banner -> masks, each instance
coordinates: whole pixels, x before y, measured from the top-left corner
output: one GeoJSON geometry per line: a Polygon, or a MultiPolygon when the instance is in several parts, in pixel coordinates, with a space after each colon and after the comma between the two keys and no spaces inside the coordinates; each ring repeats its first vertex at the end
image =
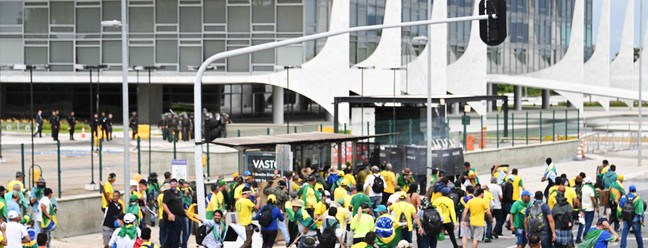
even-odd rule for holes
{"type": "Polygon", "coordinates": [[[254,176],[254,180],[258,183],[272,180],[276,170],[276,152],[245,152],[244,154],[245,168],[251,172],[254,176]]]}
{"type": "Polygon", "coordinates": [[[174,178],[178,180],[182,179],[187,180],[188,172],[188,160],[172,160],[171,163],[172,169],[171,167],[172,178],[174,178]]]}

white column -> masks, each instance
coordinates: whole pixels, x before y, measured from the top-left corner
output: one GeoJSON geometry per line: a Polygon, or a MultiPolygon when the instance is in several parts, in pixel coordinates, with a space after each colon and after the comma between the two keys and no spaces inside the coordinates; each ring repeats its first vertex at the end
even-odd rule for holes
{"type": "Polygon", "coordinates": [[[284,122],[284,89],[281,87],[277,86],[273,86],[273,107],[272,105],[273,113],[273,123],[276,124],[283,124],[284,122]]]}
{"type": "Polygon", "coordinates": [[[522,95],[522,87],[520,86],[514,86],[514,107],[516,111],[521,111],[522,109],[522,103],[521,99],[522,95]]]}

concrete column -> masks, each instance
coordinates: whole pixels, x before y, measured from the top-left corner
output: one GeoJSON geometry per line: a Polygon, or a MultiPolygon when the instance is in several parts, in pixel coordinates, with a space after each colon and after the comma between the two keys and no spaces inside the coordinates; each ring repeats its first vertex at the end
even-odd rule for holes
{"type": "Polygon", "coordinates": [[[542,92],[542,109],[549,109],[550,105],[550,90],[547,90],[543,89],[542,92]]]}
{"type": "Polygon", "coordinates": [[[281,87],[277,86],[273,86],[273,107],[272,105],[273,113],[273,123],[276,124],[283,124],[284,122],[284,89],[281,87]]]}
{"type": "Polygon", "coordinates": [[[521,111],[522,109],[522,103],[521,99],[522,95],[522,87],[520,86],[514,86],[514,109],[517,111],[521,111]]]}
{"type": "Polygon", "coordinates": [[[159,84],[152,84],[149,86],[148,84],[140,83],[139,88],[139,93],[137,99],[137,111],[139,123],[142,124],[149,123],[149,121],[152,121],[152,125],[157,125],[157,123],[160,119],[160,117],[163,112],[163,85],[159,84]]]}
{"type": "MultiPolygon", "coordinates": [[[[487,95],[493,95],[493,84],[489,83],[488,82],[486,87],[487,89],[487,95]]],[[[488,101],[487,104],[486,112],[492,112],[493,108],[493,103],[492,101],[488,101]]]]}

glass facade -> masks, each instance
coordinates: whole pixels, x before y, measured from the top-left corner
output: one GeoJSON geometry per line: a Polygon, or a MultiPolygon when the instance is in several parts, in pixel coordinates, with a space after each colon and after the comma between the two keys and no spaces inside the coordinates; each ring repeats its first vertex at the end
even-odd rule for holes
{"type": "MultiPolygon", "coordinates": [[[[383,24],[385,11],[385,6],[386,0],[350,0],[350,26],[352,27],[374,25],[383,24]]],[[[350,33],[350,62],[352,65],[361,62],[370,56],[374,51],[380,41],[382,30],[370,30],[372,31],[354,32],[350,33]]]]}
{"type": "MultiPolygon", "coordinates": [[[[130,0],[129,5],[129,64],[134,65],[165,65],[168,71],[187,71],[188,65],[198,65],[207,57],[219,52],[326,31],[329,25],[331,0],[130,0]]],[[[43,63],[51,65],[51,71],[73,71],[73,64],[109,64],[112,70],[120,70],[121,59],[120,28],[110,27],[101,27],[101,20],[121,20],[121,5],[119,0],[53,1],[1,0],[0,5],[0,45],[2,54],[0,64],[32,64],[43,63]]],[[[300,64],[314,57],[322,49],[325,39],[241,56],[216,62],[220,71],[240,72],[273,71],[275,65],[291,65],[300,64]]]]}

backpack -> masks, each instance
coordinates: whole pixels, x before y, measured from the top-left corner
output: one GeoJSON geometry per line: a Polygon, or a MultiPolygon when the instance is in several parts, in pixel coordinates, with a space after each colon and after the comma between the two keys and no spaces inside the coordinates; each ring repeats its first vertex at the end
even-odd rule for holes
{"type": "Polygon", "coordinates": [[[268,205],[266,205],[263,210],[264,211],[259,212],[258,216],[258,220],[259,224],[263,227],[268,227],[273,222],[272,209],[273,208],[268,205]]]}
{"type": "MultiPolygon", "coordinates": [[[[393,221],[391,218],[382,216],[376,219],[375,225],[376,233],[377,236],[383,238],[387,238],[392,236],[394,231],[393,226],[393,221]]],[[[323,246],[321,247],[325,247],[327,246],[323,246]]]]}
{"type": "Polygon", "coordinates": [[[458,209],[458,205],[462,205],[460,203],[460,199],[458,195],[456,193],[452,192],[451,192],[448,197],[453,201],[455,208],[456,211],[458,209]]]}
{"type": "Polygon", "coordinates": [[[554,207],[557,213],[554,217],[557,224],[558,229],[565,230],[571,230],[573,223],[572,224],[573,219],[572,214],[573,210],[562,193],[556,194],[556,199],[557,203],[554,207]]]}
{"type": "Polygon", "coordinates": [[[423,223],[422,223],[425,233],[432,236],[432,237],[436,237],[440,232],[441,234],[443,222],[439,213],[436,208],[432,207],[428,208],[423,210],[423,223]]]}
{"type": "Polygon", "coordinates": [[[328,220],[326,220],[326,222],[327,226],[326,226],[321,234],[320,245],[322,247],[335,247],[335,245],[337,241],[335,230],[338,225],[339,227],[339,223],[336,219],[335,222],[331,225],[328,220]]]}
{"type": "Polygon", "coordinates": [[[213,227],[208,229],[207,230],[207,225],[202,225],[198,227],[195,237],[196,240],[196,244],[201,245],[202,245],[203,241],[208,234],[213,230],[213,227]]]}
{"type": "Polygon", "coordinates": [[[530,233],[539,233],[543,230],[544,226],[544,216],[541,205],[544,203],[540,202],[535,202],[530,208],[527,216],[529,231],[530,229],[530,233]]]}
{"type": "Polygon", "coordinates": [[[622,209],[622,217],[623,221],[627,221],[631,222],[635,215],[634,199],[635,201],[636,199],[635,197],[631,198],[628,196],[626,196],[627,199],[623,208],[622,209]]]}
{"type": "Polygon", "coordinates": [[[372,185],[372,189],[374,193],[383,193],[385,187],[384,182],[380,176],[374,176],[374,180],[372,185]]]}

